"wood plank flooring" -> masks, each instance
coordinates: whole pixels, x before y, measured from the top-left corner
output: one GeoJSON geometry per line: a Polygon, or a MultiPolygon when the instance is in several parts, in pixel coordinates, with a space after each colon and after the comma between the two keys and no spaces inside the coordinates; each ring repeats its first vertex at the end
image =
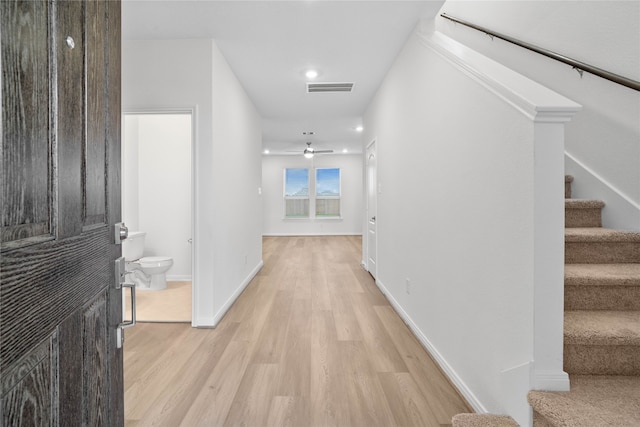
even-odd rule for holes
{"type": "MultiPolygon", "coordinates": [[[[172,281],[167,283],[167,288],[161,291],[145,290],[137,289],[136,296],[136,316],[138,322],[186,322],[191,323],[192,285],[191,281],[172,281]]],[[[125,320],[131,320],[131,293],[127,291],[125,295],[125,320]]]]}
{"type": "Polygon", "coordinates": [[[264,266],[215,329],[195,329],[186,324],[140,324],[127,331],[125,350],[125,425],[130,426],[400,426],[449,426],[453,415],[462,412],[472,412],[380,292],[369,274],[360,267],[361,241],[359,236],[325,237],[264,237],[264,266]]]}

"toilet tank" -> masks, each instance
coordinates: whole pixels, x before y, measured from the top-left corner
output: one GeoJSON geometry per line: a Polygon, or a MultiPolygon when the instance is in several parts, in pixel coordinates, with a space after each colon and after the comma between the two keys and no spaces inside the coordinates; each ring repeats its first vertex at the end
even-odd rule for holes
{"type": "Polygon", "coordinates": [[[132,261],[137,260],[143,257],[144,248],[146,232],[137,231],[133,231],[128,233],[128,237],[122,242],[122,252],[124,257],[126,261],[132,261]]]}

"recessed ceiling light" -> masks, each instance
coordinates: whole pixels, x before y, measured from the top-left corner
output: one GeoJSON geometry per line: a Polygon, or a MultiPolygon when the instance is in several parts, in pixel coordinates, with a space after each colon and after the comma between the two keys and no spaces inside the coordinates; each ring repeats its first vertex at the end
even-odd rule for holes
{"type": "Polygon", "coordinates": [[[312,79],[316,79],[314,78],[318,77],[318,72],[315,70],[308,70],[305,74],[307,78],[312,79]]]}
{"type": "Polygon", "coordinates": [[[267,149],[265,149],[264,152],[264,154],[269,154],[270,151],[267,149]]]}
{"type": "Polygon", "coordinates": [[[341,151],[344,153],[348,153],[348,148],[347,150],[346,148],[341,151]]]}
{"type": "Polygon", "coordinates": [[[363,126],[359,126],[354,129],[358,132],[362,132],[363,130],[363,126]]]}

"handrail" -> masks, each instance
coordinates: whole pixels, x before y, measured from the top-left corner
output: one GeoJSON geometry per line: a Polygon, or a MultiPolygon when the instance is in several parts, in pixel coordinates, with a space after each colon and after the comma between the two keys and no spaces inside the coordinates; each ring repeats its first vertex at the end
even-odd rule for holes
{"type": "Polygon", "coordinates": [[[488,29],[443,13],[440,16],[444,18],[469,27],[484,33],[490,36],[495,37],[524,48],[564,63],[571,66],[575,69],[582,75],[583,70],[589,73],[603,78],[640,92],[640,82],[599,68],[534,45],[522,41],[503,34],[498,33],[488,29]]]}

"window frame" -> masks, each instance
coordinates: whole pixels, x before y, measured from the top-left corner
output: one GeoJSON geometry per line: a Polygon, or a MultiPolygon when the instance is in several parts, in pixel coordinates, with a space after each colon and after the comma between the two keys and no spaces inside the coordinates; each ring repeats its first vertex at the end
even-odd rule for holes
{"type": "Polygon", "coordinates": [[[321,219],[342,219],[342,205],[341,201],[342,197],[342,172],[340,167],[322,167],[320,168],[314,168],[314,189],[313,193],[314,197],[313,210],[314,214],[314,218],[321,219]],[[337,170],[338,178],[338,195],[318,195],[318,172],[323,170],[337,170]],[[318,200],[338,200],[338,210],[337,214],[318,214],[318,200]]]}
{"type": "Polygon", "coordinates": [[[283,211],[284,219],[291,220],[299,220],[301,219],[306,220],[311,218],[311,182],[309,168],[292,167],[292,168],[285,167],[283,170],[283,211]],[[306,170],[307,191],[307,195],[303,196],[287,195],[287,184],[288,172],[290,170],[306,170]],[[306,200],[306,215],[288,215],[288,200],[306,200]]]}

